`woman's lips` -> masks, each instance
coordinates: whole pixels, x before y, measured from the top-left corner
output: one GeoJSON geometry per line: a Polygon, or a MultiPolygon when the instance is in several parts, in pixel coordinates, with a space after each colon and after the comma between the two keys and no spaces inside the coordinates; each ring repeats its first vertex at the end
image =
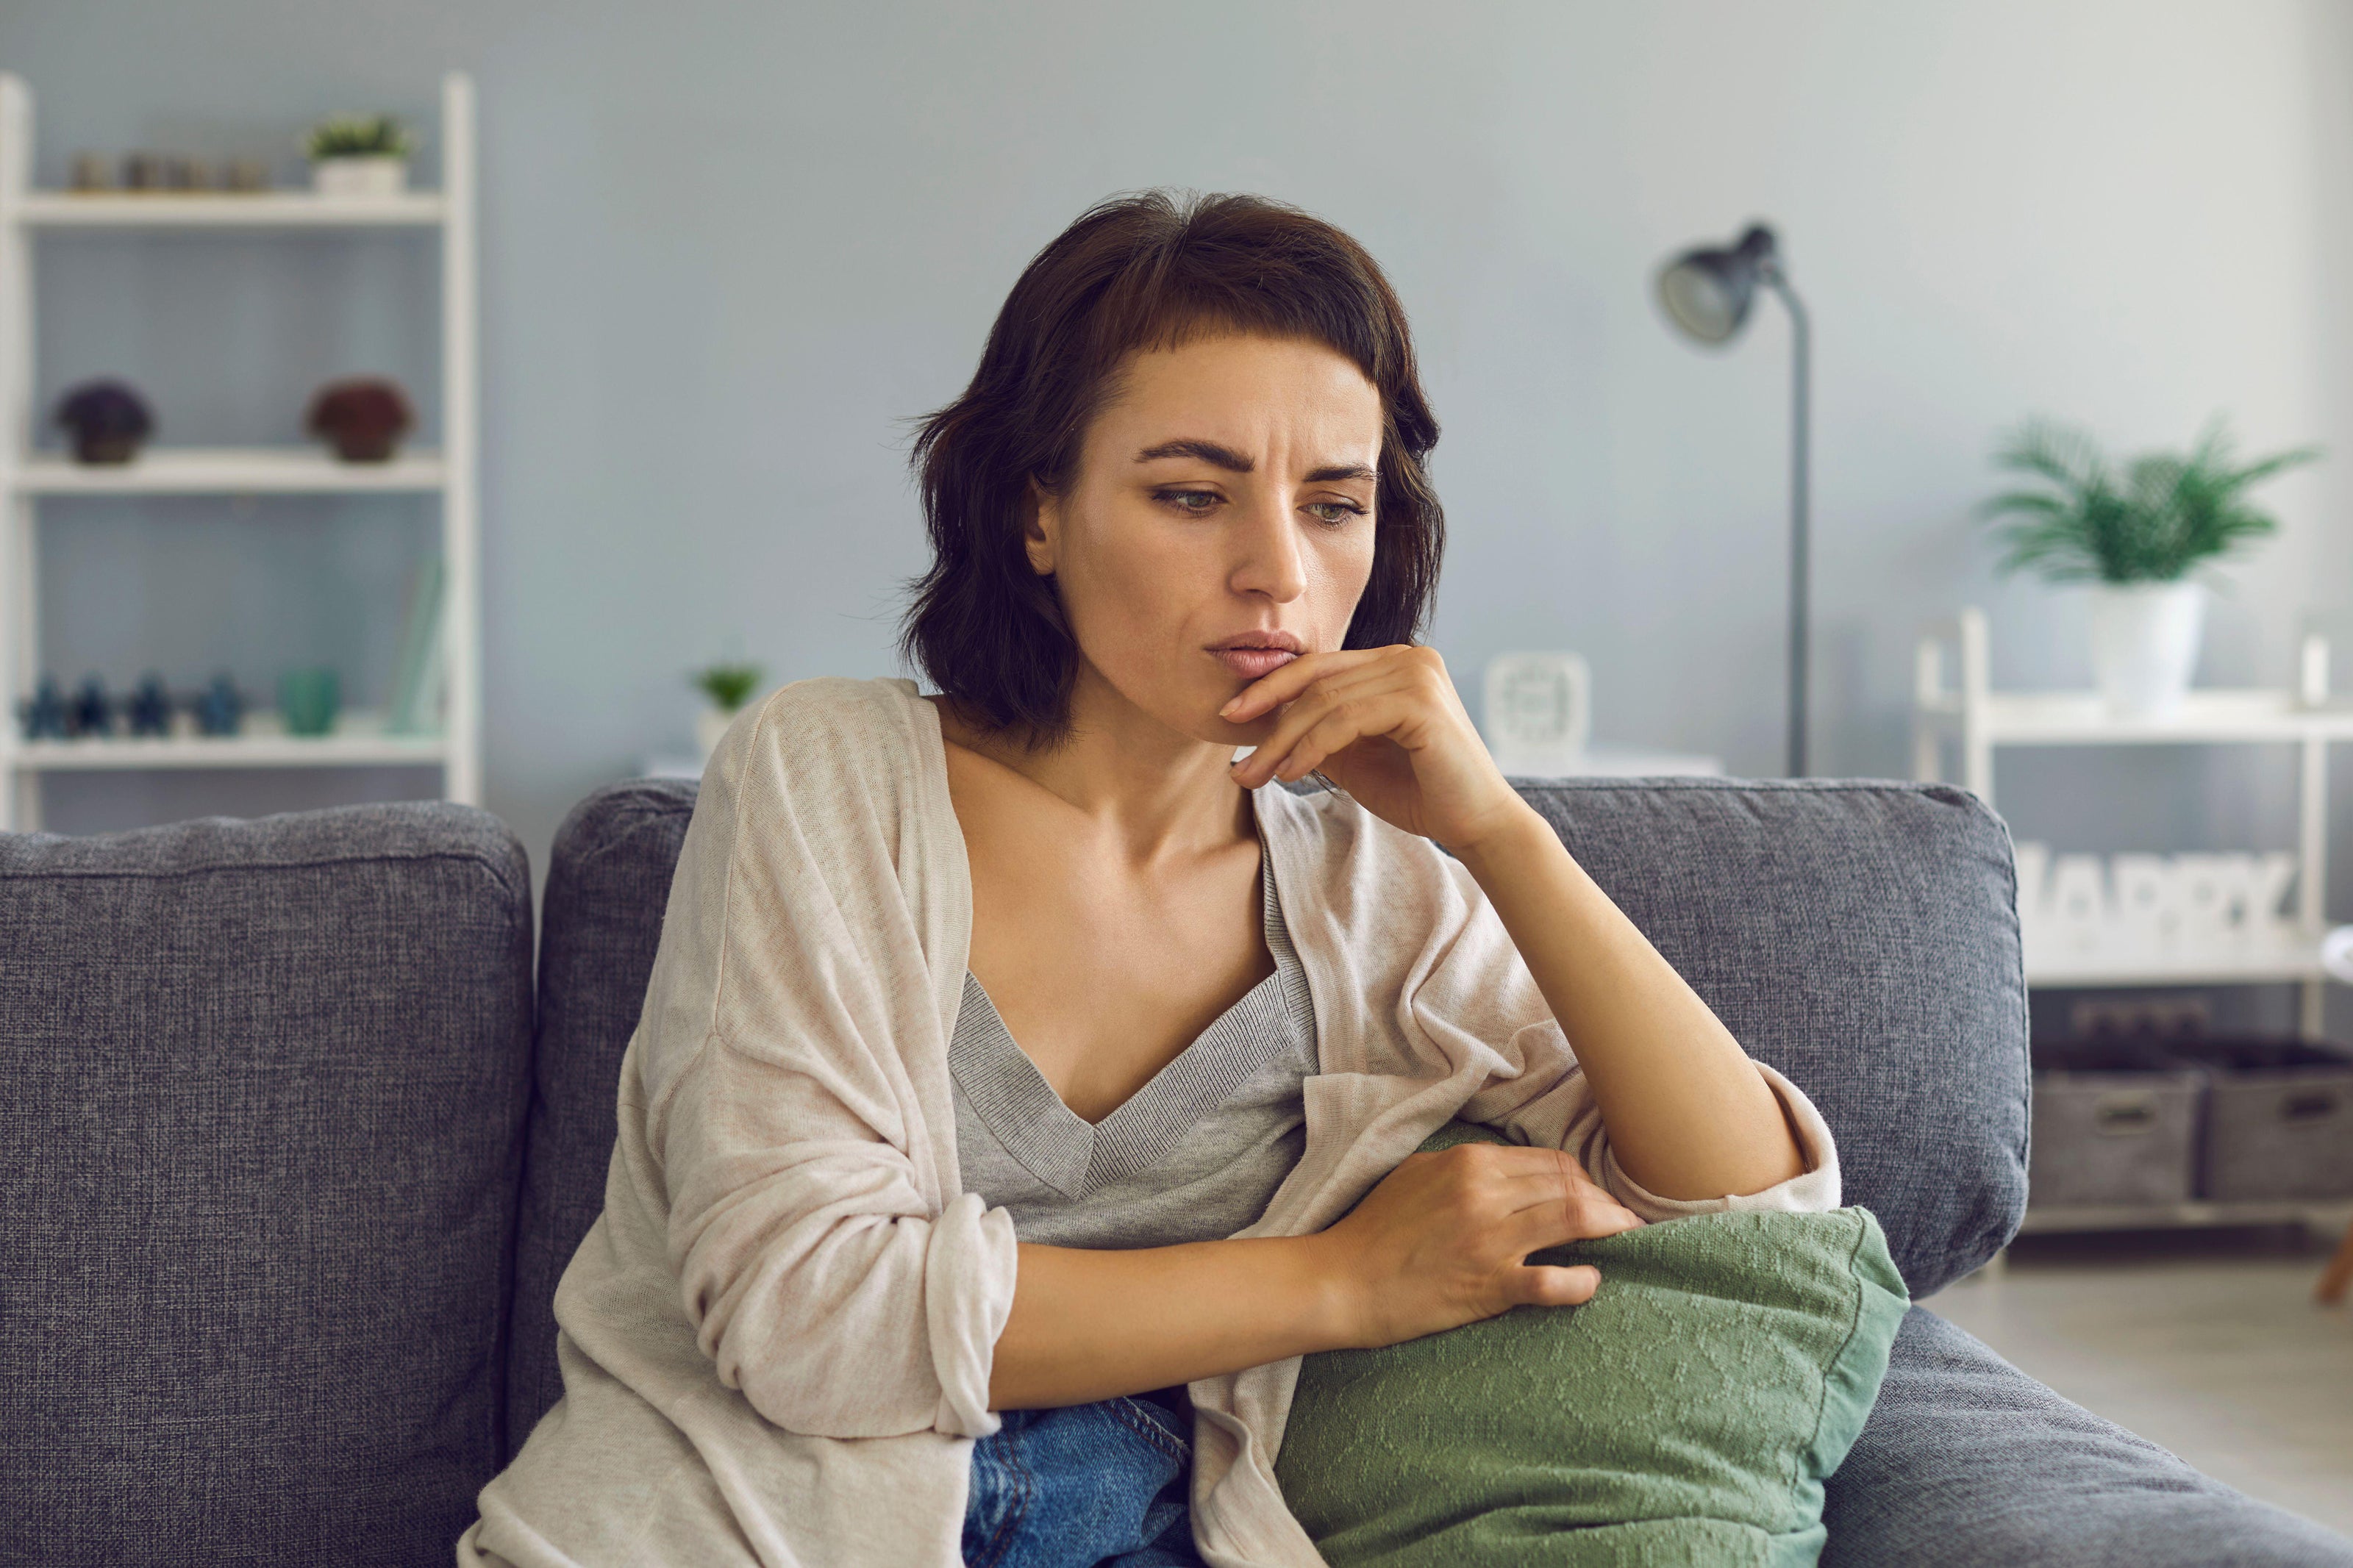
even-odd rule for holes
{"type": "Polygon", "coordinates": [[[1208,650],[1233,673],[1246,679],[1255,680],[1297,658],[1296,654],[1279,647],[1233,647],[1208,650]]]}

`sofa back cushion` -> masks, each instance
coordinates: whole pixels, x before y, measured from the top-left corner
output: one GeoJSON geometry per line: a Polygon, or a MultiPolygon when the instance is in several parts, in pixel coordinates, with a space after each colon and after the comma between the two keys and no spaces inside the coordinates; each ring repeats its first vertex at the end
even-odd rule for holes
{"type": "Polygon", "coordinates": [[[504,1343],[529,1044],[531,884],[522,847],[497,818],[470,807],[437,803],[353,806],[242,820],[213,818],[93,838],[0,834],[0,1070],[12,1100],[0,1132],[0,1561],[55,1563],[446,1563],[481,1485],[502,1465],[504,1343]]]}
{"type": "MultiPolygon", "coordinates": [[[[1817,1102],[1839,1143],[1846,1203],[1872,1208],[1913,1297],[1925,1297],[1985,1261],[2014,1233],[2024,1210],[2028,1087],[2026,1009],[2008,831],[1973,795],[1949,786],[1872,781],[1761,782],[1712,779],[1514,781],[1590,873],[1724,1019],[1749,1053],[1778,1068],[1817,1102]]],[[[618,1065],[637,1020],[658,942],[670,879],[696,795],[693,782],[642,780],[592,795],[567,817],[552,854],[543,908],[538,1068],[518,1291],[511,1429],[515,1446],[560,1394],[551,1306],[556,1280],[600,1210],[614,1137],[618,1065]]]]}
{"type": "Polygon", "coordinates": [[[1778,1068],[1817,1102],[1838,1142],[1845,1203],[1872,1208],[1915,1300],[1974,1269],[2009,1241],[2025,1212],[2029,1037],[2010,844],[2005,825],[1970,794],[1953,786],[1877,781],[1767,782],[1692,779],[1515,781],[1599,883],[1715,1010],[1750,1055],[1778,1068]]]}
{"type": "Polygon", "coordinates": [[[510,1458],[564,1391],[556,1357],[553,1300],[562,1274],[604,1206],[605,1185],[616,1141],[619,1065],[638,1022],[658,945],[670,881],[697,794],[694,782],[649,779],[604,788],[575,805],[554,839],[543,893],[535,1066],[516,1266],[512,1343],[508,1375],[510,1458]]]}

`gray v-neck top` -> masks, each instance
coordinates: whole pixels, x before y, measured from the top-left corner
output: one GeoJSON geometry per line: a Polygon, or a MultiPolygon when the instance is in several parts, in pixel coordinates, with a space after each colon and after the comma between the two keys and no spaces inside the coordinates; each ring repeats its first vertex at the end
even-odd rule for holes
{"type": "Polygon", "coordinates": [[[1282,921],[1270,855],[1262,855],[1263,930],[1275,968],[1110,1115],[1092,1125],[1069,1109],[1015,1041],[979,982],[968,971],[949,1049],[961,1182],[992,1205],[1008,1208],[1021,1241],[1096,1248],[1144,1247],[1226,1237],[1253,1223],[1304,1151],[1303,1079],[1318,1071],[1314,1017],[1305,976],[1282,921]]]}

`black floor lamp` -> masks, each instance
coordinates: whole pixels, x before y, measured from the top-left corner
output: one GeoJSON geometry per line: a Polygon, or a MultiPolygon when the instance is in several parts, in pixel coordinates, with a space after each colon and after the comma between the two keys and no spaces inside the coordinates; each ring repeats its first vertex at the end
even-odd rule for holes
{"type": "Polygon", "coordinates": [[[1770,227],[1752,223],[1734,247],[1693,247],[1661,267],[1656,279],[1657,295],[1670,320],[1688,336],[1705,344],[1723,344],[1736,336],[1746,322],[1757,284],[1762,283],[1779,296],[1791,316],[1793,362],[1788,732],[1788,773],[1794,778],[1807,773],[1808,605],[1808,489],[1810,327],[1805,309],[1788,281],[1770,227]]]}

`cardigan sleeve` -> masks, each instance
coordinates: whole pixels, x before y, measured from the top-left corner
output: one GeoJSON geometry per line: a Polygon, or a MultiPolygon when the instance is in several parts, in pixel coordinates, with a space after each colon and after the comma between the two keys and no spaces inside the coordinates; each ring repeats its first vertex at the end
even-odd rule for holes
{"type": "Polygon", "coordinates": [[[978,1436],[997,1429],[987,1395],[994,1345],[1010,1310],[1017,1251],[1010,1215],[956,1191],[952,1130],[938,1125],[949,1100],[941,1006],[929,949],[955,945],[938,911],[956,901],[935,882],[902,745],[836,681],[788,685],[732,726],[707,769],[672,886],[641,1027],[646,1142],[663,1170],[668,1257],[683,1310],[718,1379],[778,1427],[845,1439],[925,1431],[978,1436]]]}
{"type": "Polygon", "coordinates": [[[670,1251],[685,1309],[722,1384],[737,1389],[771,1423],[799,1433],[848,1439],[931,1430],[982,1436],[999,1426],[987,1405],[992,1349],[1009,1310],[1015,1253],[1010,1215],[965,1193],[934,1214],[916,1187],[909,1161],[859,1117],[854,1089],[830,1079],[824,1065],[741,1047],[712,1036],[681,1078],[668,1109],[666,1152],[671,1195],[670,1251]]]}

